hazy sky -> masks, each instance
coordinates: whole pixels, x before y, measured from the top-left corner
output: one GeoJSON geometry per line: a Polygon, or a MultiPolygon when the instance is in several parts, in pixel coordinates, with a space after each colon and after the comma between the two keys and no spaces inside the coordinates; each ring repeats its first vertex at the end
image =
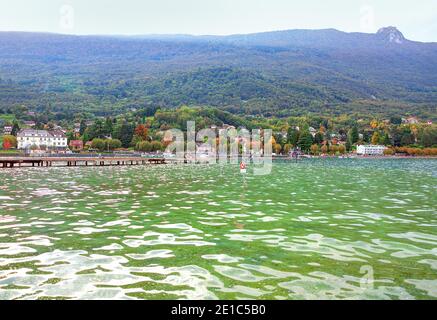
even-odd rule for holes
{"type": "Polygon", "coordinates": [[[437,42],[437,0],[405,1],[401,0],[229,0],[39,0],[0,0],[0,31],[46,31],[60,33],[83,34],[151,34],[156,33],[221,34],[247,33],[265,31],[304,28],[309,29],[334,28],[345,31],[375,32],[379,27],[392,25],[397,26],[408,39],[437,42]]]}

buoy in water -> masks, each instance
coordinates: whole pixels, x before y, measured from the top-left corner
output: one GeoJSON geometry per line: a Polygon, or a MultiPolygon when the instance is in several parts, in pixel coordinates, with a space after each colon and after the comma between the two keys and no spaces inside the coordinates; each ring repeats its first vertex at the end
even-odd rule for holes
{"type": "Polygon", "coordinates": [[[246,164],[243,162],[241,162],[240,165],[240,173],[246,173],[246,164]]]}

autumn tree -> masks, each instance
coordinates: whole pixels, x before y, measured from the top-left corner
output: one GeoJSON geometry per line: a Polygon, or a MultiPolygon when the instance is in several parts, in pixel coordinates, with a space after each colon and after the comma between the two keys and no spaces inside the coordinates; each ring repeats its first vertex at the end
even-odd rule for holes
{"type": "Polygon", "coordinates": [[[3,149],[7,150],[12,148],[16,148],[17,146],[17,140],[15,136],[11,135],[5,135],[3,138],[3,149]]]}
{"type": "Polygon", "coordinates": [[[380,140],[380,136],[379,132],[376,131],[376,133],[375,131],[371,139],[371,143],[374,145],[378,145],[380,140]]]}
{"type": "Polygon", "coordinates": [[[392,148],[389,148],[385,149],[383,153],[388,156],[396,154],[395,153],[395,152],[392,148]]]}
{"type": "Polygon", "coordinates": [[[329,148],[328,145],[323,145],[320,150],[321,150],[322,154],[327,154],[329,152],[329,148]]]}
{"type": "Polygon", "coordinates": [[[333,155],[335,155],[339,150],[339,146],[337,145],[331,145],[329,149],[329,153],[333,155]]]}
{"type": "Polygon", "coordinates": [[[293,147],[291,144],[285,144],[283,148],[284,154],[289,154],[293,147]]]}
{"type": "Polygon", "coordinates": [[[144,141],[148,139],[148,129],[144,124],[140,124],[135,128],[134,133],[134,135],[138,137],[141,141],[144,141]]]}
{"type": "Polygon", "coordinates": [[[282,150],[282,146],[278,143],[276,143],[273,145],[273,149],[276,154],[280,154],[282,150]]]}
{"type": "Polygon", "coordinates": [[[318,144],[313,144],[312,146],[311,144],[310,152],[311,150],[311,154],[316,155],[320,154],[319,153],[319,148],[318,144]]]}

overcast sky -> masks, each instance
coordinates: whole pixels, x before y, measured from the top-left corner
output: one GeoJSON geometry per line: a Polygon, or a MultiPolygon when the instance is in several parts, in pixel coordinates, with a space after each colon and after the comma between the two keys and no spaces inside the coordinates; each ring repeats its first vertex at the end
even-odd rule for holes
{"type": "Polygon", "coordinates": [[[213,34],[220,35],[290,29],[310,29],[335,28],[344,31],[374,32],[382,26],[397,26],[408,39],[437,42],[437,0],[405,1],[401,0],[224,0],[39,0],[0,0],[0,31],[45,31],[59,33],[82,34],[213,34]]]}

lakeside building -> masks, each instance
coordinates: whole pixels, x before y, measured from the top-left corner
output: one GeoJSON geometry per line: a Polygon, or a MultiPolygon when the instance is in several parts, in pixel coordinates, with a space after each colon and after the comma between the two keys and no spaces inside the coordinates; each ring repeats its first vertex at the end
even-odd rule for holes
{"type": "Polygon", "coordinates": [[[11,135],[13,128],[12,126],[4,126],[3,130],[3,134],[6,135],[11,135]]]}
{"type": "Polygon", "coordinates": [[[63,149],[67,148],[67,138],[63,131],[57,130],[52,131],[42,130],[25,129],[20,131],[17,135],[17,149],[28,149],[32,148],[43,149],[47,148],[52,149],[63,149]]]}
{"type": "Polygon", "coordinates": [[[71,140],[69,146],[72,151],[82,151],[84,147],[83,141],[81,140],[71,140]]]}
{"type": "Polygon", "coordinates": [[[357,154],[360,155],[383,155],[385,150],[388,149],[384,146],[380,145],[360,145],[358,146],[357,147],[357,154]]]}

